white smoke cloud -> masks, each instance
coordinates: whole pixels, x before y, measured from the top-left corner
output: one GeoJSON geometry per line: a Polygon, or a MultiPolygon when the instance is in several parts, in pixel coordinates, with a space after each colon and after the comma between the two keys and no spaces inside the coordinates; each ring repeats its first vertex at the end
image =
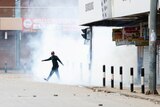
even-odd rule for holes
{"type": "MultiPolygon", "coordinates": [[[[35,11],[30,11],[26,16],[35,18],[36,15],[40,15],[41,17],[48,18],[53,18],[62,23],[60,24],[56,24],[41,30],[44,31],[40,37],[35,39],[31,39],[29,45],[34,49],[33,54],[33,62],[32,71],[36,79],[34,80],[43,81],[43,78],[47,77],[50,71],[52,66],[52,62],[41,62],[42,59],[50,58],[50,52],[55,50],[55,54],[58,55],[64,64],[64,66],[60,65],[59,71],[60,73],[61,79],[60,83],[66,84],[97,85],[102,86],[102,66],[104,63],[107,67],[107,77],[110,76],[110,66],[115,66],[115,69],[119,69],[119,66],[124,66],[125,78],[129,76],[129,67],[136,67],[136,49],[134,46],[130,46],[116,47],[114,42],[112,42],[111,35],[111,28],[103,27],[95,27],[93,30],[93,67],[91,73],[88,70],[89,45],[84,45],[84,41],[81,36],[81,32],[78,23],[79,23],[78,16],[78,5],[76,4],[78,0],[73,0],[69,2],[66,0],[67,5],[63,5],[66,4],[58,0],[54,0],[58,3],[53,2],[49,2],[49,4],[46,4],[45,0],[38,0],[39,6],[43,5],[44,7],[48,5],[48,8],[44,8],[45,12],[41,10],[35,9],[35,11]],[[72,31],[65,32],[72,27],[72,31]],[[91,81],[89,79],[90,76],[92,76],[91,81]],[[54,4],[58,4],[57,6],[54,4]],[[50,7],[53,6],[55,7],[50,7]]],[[[59,82],[56,78],[56,76],[54,73],[49,82],[55,82],[55,83],[59,82]]],[[[115,73],[116,79],[118,79],[119,70],[116,70],[115,73]]],[[[34,7],[36,1],[34,1],[29,4],[34,7]]],[[[107,78],[108,82],[110,81],[110,78],[107,78]]]]}
{"type": "MultiPolygon", "coordinates": [[[[45,62],[41,62],[42,59],[45,59],[50,57],[50,52],[55,50],[55,54],[61,59],[64,64],[64,66],[60,65],[59,70],[61,78],[61,83],[70,84],[79,84],[82,79],[82,71],[87,69],[88,63],[87,66],[83,63],[87,62],[88,48],[88,46],[86,46],[85,47],[83,38],[81,36],[81,32],[78,23],[78,5],[75,3],[79,2],[75,0],[69,1],[56,1],[52,2],[48,0],[44,2],[44,0],[35,0],[30,2],[30,7],[33,7],[32,11],[29,11],[25,16],[29,18],[45,18],[54,19],[55,21],[55,25],[54,23],[47,27],[43,27],[45,28],[40,30],[42,30],[42,34],[39,35],[30,39],[29,46],[33,49],[32,53],[33,61],[32,72],[35,77],[35,80],[41,81],[45,81],[42,79],[45,78],[49,75],[52,65],[51,61],[45,62]],[[65,5],[64,2],[68,2],[65,5]],[[42,9],[38,8],[42,6],[42,9]]],[[[59,82],[57,79],[55,74],[53,74],[53,75],[49,82],[59,82]]],[[[84,82],[86,78],[87,81],[87,77],[84,76],[83,78],[84,82]]]]}
{"type": "Polygon", "coordinates": [[[137,61],[136,63],[137,59],[136,46],[131,45],[125,46],[127,45],[121,46],[117,46],[116,47],[115,42],[112,41],[112,28],[102,27],[95,27],[93,30],[93,68],[92,74],[93,76],[92,81],[95,81],[92,83],[98,84],[102,86],[102,81],[103,74],[102,67],[104,65],[106,65],[106,77],[108,85],[110,85],[111,77],[111,66],[114,66],[114,69],[116,85],[119,85],[120,79],[119,71],[119,67],[122,66],[123,68],[123,80],[125,85],[128,85],[130,81],[130,67],[134,67],[135,72],[136,71],[137,61]],[[102,80],[101,81],[98,81],[98,80],[102,80]]]}

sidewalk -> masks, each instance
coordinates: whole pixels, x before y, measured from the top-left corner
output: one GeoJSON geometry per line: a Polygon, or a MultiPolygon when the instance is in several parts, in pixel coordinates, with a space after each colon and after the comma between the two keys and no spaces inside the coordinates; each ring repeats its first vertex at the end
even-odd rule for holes
{"type": "MultiPolygon", "coordinates": [[[[132,92],[130,91],[130,87],[124,87],[123,90],[121,90],[118,88],[104,87],[88,87],[91,89],[96,92],[100,92],[111,93],[120,93],[118,94],[123,95],[129,97],[137,98],[151,101],[157,104],[160,104],[160,90],[160,86],[157,86],[157,90],[159,94],[159,95],[154,95],[150,94],[148,95],[141,93],[141,87],[134,87],[134,92],[132,92]]],[[[145,92],[146,92],[148,88],[146,86],[145,88],[145,92]]]]}

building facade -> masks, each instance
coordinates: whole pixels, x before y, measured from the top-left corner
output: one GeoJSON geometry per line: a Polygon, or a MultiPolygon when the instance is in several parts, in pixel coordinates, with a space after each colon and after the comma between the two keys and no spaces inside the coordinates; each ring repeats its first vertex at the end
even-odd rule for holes
{"type": "Polygon", "coordinates": [[[32,58],[32,53],[34,50],[32,46],[29,46],[28,42],[32,39],[36,39],[38,35],[39,39],[40,38],[42,33],[40,29],[42,28],[42,24],[44,28],[45,26],[43,25],[51,24],[60,23],[63,21],[59,18],[63,18],[68,17],[62,14],[58,16],[60,10],[61,11],[65,9],[60,7],[64,6],[69,7],[70,7],[70,2],[77,4],[77,1],[73,0],[69,0],[71,1],[69,2],[66,0],[63,1],[64,5],[58,0],[44,0],[46,1],[40,0],[42,1],[36,0],[0,0],[0,60],[0,69],[4,69],[7,65],[7,69],[19,69],[28,67],[29,68],[33,61],[32,58]],[[59,19],[59,21],[56,20],[59,19]],[[51,11],[49,10],[52,9],[51,11]]]}
{"type": "MultiPolygon", "coordinates": [[[[114,29],[113,30],[112,36],[113,40],[117,46],[126,45],[133,45],[137,46],[137,73],[137,77],[140,78],[140,70],[143,66],[145,69],[145,77],[148,78],[149,72],[149,27],[148,29],[149,23],[150,2],[150,0],[100,0],[79,0],[80,10],[80,25],[85,26],[99,26],[114,27],[118,27],[114,29]],[[117,28],[120,27],[122,28],[117,28]]],[[[160,43],[159,45],[160,31],[160,1],[157,5],[158,9],[157,10],[157,62],[157,76],[160,83],[160,70],[159,72],[160,66],[160,59],[159,61],[160,54],[159,49],[160,43]]]]}

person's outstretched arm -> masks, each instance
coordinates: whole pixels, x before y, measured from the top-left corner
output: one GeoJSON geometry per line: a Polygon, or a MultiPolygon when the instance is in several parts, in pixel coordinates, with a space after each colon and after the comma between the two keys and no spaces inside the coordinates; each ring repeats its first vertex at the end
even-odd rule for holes
{"type": "Polygon", "coordinates": [[[61,60],[57,57],[58,61],[63,65],[64,65],[61,60]]]}
{"type": "Polygon", "coordinates": [[[50,58],[42,60],[43,63],[43,61],[47,61],[51,60],[51,56],[50,58]]]}

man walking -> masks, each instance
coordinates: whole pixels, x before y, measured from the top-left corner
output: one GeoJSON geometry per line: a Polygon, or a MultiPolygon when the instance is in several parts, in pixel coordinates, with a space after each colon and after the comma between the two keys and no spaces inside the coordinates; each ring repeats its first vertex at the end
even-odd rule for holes
{"type": "Polygon", "coordinates": [[[52,64],[53,64],[51,71],[48,77],[43,79],[47,81],[48,81],[53,74],[55,72],[59,80],[60,78],[58,69],[59,67],[58,61],[59,62],[63,65],[62,61],[58,58],[59,57],[55,55],[54,51],[51,52],[51,57],[47,59],[41,60],[44,61],[48,61],[52,60],[52,64]]]}

